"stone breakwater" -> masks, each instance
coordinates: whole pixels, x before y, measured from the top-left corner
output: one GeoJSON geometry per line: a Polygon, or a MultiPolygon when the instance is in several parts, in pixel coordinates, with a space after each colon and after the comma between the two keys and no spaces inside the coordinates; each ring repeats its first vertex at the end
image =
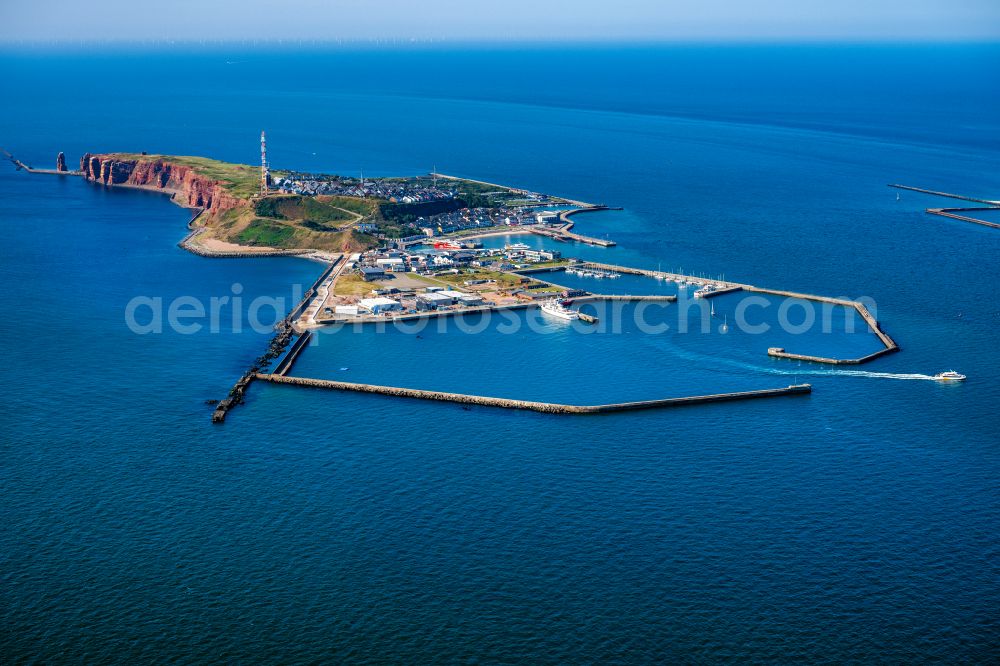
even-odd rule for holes
{"type": "Polygon", "coordinates": [[[242,203],[240,199],[229,193],[221,183],[199,174],[190,167],[155,158],[145,159],[125,159],[112,155],[87,153],[80,160],[80,172],[87,180],[106,185],[130,186],[162,191],[172,195],[175,202],[190,208],[202,208],[214,214],[237,207],[242,203]]]}
{"type": "Polygon", "coordinates": [[[662,399],[598,405],[571,405],[451,393],[396,387],[345,382],[270,374],[257,374],[256,379],[273,383],[294,385],[302,387],[371,393],[391,396],[533,411],[552,414],[595,414],[672,407],[709,403],[806,394],[811,393],[811,384],[792,385],[782,388],[662,399]]]}

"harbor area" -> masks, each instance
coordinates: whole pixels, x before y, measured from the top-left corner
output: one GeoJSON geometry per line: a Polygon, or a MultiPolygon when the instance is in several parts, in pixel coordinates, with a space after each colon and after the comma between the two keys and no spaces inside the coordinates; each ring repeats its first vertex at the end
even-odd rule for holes
{"type": "MultiPolygon", "coordinates": [[[[700,305],[690,311],[690,329],[682,333],[676,325],[677,305],[671,302],[587,301],[572,306],[600,316],[600,325],[580,325],[547,316],[534,307],[506,310],[501,317],[491,312],[470,312],[461,317],[442,317],[402,327],[365,325],[317,328],[311,331],[311,338],[285,376],[346,383],[403,388],[565,405],[588,406],[776,388],[805,382],[816,384],[828,370],[816,366],[804,367],[771,359],[765,354],[769,339],[787,345],[787,338],[720,331],[724,323],[722,312],[735,305],[733,296],[721,296],[707,330],[700,329],[700,305]],[[589,359],[585,367],[578,362],[583,357],[589,359]]],[[[826,353],[856,354],[861,347],[873,344],[861,327],[856,334],[814,332],[798,336],[803,347],[826,353]]],[[[774,325],[774,318],[760,321],[774,325]]]]}
{"type": "Polygon", "coordinates": [[[701,273],[694,275],[568,258],[551,249],[532,247],[524,243],[507,243],[502,247],[480,247],[476,243],[439,242],[420,248],[374,250],[343,257],[327,271],[327,277],[318,283],[296,323],[298,331],[332,325],[400,322],[508,310],[533,309],[545,316],[604,326],[608,317],[605,305],[614,302],[681,303],[671,325],[677,330],[742,334],[750,330],[764,334],[751,336],[762,354],[781,359],[836,365],[864,363],[899,349],[862,302],[763,288],[701,273]],[[843,340],[830,335],[813,335],[816,330],[826,333],[845,331],[843,340]],[[754,304],[753,316],[747,317],[747,303],[754,304]]]}
{"type": "Polygon", "coordinates": [[[513,246],[501,250],[455,246],[457,247],[383,251],[351,255],[318,299],[311,322],[319,325],[339,322],[378,320],[408,316],[436,315],[492,307],[507,307],[586,294],[544,280],[513,272],[520,268],[532,267],[549,268],[571,264],[556,252],[538,252],[525,247],[513,246]]]}

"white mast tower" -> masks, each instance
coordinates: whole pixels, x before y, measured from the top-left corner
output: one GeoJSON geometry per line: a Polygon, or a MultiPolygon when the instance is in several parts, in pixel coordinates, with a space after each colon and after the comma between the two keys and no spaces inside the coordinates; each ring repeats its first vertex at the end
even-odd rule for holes
{"type": "Polygon", "coordinates": [[[262,130],[260,139],[261,145],[261,173],[260,192],[261,196],[265,196],[269,193],[269,188],[268,184],[269,180],[269,171],[266,154],[266,141],[265,132],[262,130]]]}

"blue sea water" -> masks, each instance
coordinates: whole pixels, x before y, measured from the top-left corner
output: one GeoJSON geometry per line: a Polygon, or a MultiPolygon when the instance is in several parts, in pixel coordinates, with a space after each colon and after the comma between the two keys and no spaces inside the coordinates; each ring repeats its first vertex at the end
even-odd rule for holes
{"type": "MultiPolygon", "coordinates": [[[[221,332],[134,334],[123,316],[131,298],[241,297],[240,323],[252,298],[270,296],[290,304],[322,267],[300,259],[210,260],[177,249],[190,214],[161,196],[0,169],[0,301],[6,362],[0,398],[0,653],[7,662],[427,662],[660,663],[673,662],[990,662],[1000,646],[1000,466],[999,237],[994,230],[923,214],[942,200],[885,188],[892,181],[1000,200],[1000,47],[932,45],[455,49],[283,52],[8,52],[0,55],[7,102],[0,110],[0,145],[38,167],[88,151],[141,150],[255,162],[259,129],[267,129],[272,163],[279,168],[394,175],[441,171],[624,207],[578,218],[579,232],[616,239],[614,249],[546,242],[568,255],[650,268],[679,269],[774,288],[875,300],[879,319],[903,350],[850,372],[769,359],[768,345],[806,353],[862,355],[879,347],[861,326],[846,334],[841,317],[829,333],[749,335],[737,330],[646,335],[626,322],[621,333],[592,333],[541,319],[538,330],[505,336],[494,322],[469,335],[454,320],[415,334],[347,330],[320,337],[295,365],[295,374],[583,404],[812,382],[812,396],[578,419],[256,384],[223,426],[212,426],[204,399],[222,397],[269,337],[234,323],[234,309],[223,309],[221,332]],[[961,386],[887,377],[952,369],[970,376],[961,386]]],[[[738,297],[724,296],[715,307],[732,324],[738,297]]],[[[671,307],[648,316],[677,319],[671,307]]],[[[773,322],[778,301],[759,315],[773,322]]]]}

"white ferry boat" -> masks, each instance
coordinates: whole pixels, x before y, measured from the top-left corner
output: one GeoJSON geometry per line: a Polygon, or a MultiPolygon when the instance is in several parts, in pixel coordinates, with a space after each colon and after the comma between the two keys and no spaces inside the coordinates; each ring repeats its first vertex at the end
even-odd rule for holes
{"type": "Polygon", "coordinates": [[[530,249],[529,245],[522,243],[515,243],[513,244],[509,244],[505,246],[505,250],[512,251],[521,251],[530,249]]]}
{"type": "Polygon", "coordinates": [[[959,373],[955,371],[951,370],[951,371],[942,372],[934,376],[934,379],[938,381],[962,381],[966,379],[966,376],[959,373]]]}
{"type": "Polygon", "coordinates": [[[574,320],[579,319],[579,312],[566,307],[557,300],[553,299],[543,303],[541,307],[542,312],[551,316],[567,320],[574,320]]]}

